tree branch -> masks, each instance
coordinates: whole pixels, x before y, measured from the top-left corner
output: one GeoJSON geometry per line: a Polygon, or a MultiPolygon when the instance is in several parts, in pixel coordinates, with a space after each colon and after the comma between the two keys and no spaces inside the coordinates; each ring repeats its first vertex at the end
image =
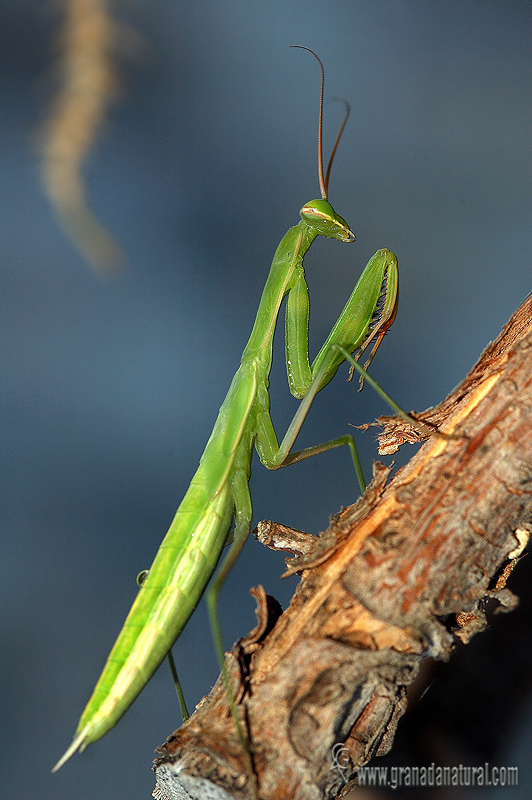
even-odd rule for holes
{"type": "MultiPolygon", "coordinates": [[[[333,518],[329,531],[316,538],[270,523],[259,526],[258,537],[272,547],[297,553],[287,569],[302,576],[289,608],[283,614],[260,587],[253,592],[258,602],[258,625],[248,637],[239,641],[226,659],[242,722],[250,738],[254,775],[248,775],[221,679],[188,722],[168,738],[154,764],[158,783],[153,796],[162,800],[189,798],[285,800],[315,800],[343,796],[352,786],[356,769],[390,749],[398,720],[406,708],[406,690],[426,657],[447,661],[457,640],[467,642],[486,625],[484,610],[486,598],[493,597],[509,610],[518,602],[505,585],[532,529],[532,300],[529,296],[462,383],[442,404],[418,416],[425,422],[436,425],[448,438],[433,436],[387,484],[390,470],[376,463],[374,480],[362,499],[333,518]],[[341,762],[334,761],[334,745],[341,747],[341,762]]],[[[419,436],[418,430],[386,417],[383,445],[386,451],[419,436]]]]}

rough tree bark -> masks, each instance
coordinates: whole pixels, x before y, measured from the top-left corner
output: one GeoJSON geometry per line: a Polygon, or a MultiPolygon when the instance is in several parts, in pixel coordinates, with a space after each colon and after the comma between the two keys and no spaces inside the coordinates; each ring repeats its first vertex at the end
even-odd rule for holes
{"type": "MultiPolygon", "coordinates": [[[[302,576],[291,603],[284,613],[260,588],[254,591],[258,606],[258,625],[250,635],[238,642],[226,660],[242,724],[249,737],[252,768],[247,767],[220,679],[189,721],[169,737],[155,763],[157,782],[154,797],[164,800],[187,798],[286,800],[327,800],[345,795],[353,785],[357,768],[390,749],[398,720],[406,708],[406,690],[425,658],[448,660],[457,639],[466,643],[486,626],[484,608],[487,597],[497,598],[501,608],[511,609],[518,601],[504,585],[532,531],[532,300],[529,296],[461,384],[442,404],[417,416],[427,424],[436,425],[447,437],[434,435],[387,484],[389,470],[376,463],[374,480],[361,500],[334,517],[328,531],[317,538],[267,522],[258,527],[258,535],[266,545],[296,553],[287,571],[302,576]],[[340,767],[334,758],[335,746],[341,748],[340,767]]],[[[393,452],[402,442],[422,439],[418,430],[394,418],[380,418],[385,428],[380,440],[384,452],[393,452]]]]}

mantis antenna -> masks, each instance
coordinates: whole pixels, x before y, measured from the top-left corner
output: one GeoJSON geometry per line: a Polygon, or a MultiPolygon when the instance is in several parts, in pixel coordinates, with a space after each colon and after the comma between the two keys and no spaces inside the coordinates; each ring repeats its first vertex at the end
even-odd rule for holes
{"type": "Polygon", "coordinates": [[[306,50],[312,54],[316,59],[320,67],[321,73],[319,116],[318,145],[318,176],[321,195],[323,200],[328,200],[328,188],[330,173],[338,145],[348,120],[350,113],[350,105],[346,100],[341,101],[345,103],[346,109],[346,113],[333,147],[328,163],[326,172],[324,178],[323,163],[323,115],[324,93],[324,69],[322,61],[314,51],[308,47],[297,45],[291,45],[291,47],[306,50]]]}
{"type": "Polygon", "coordinates": [[[345,100],[341,99],[340,101],[344,103],[346,108],[346,113],[333,147],[329,160],[325,177],[325,188],[327,194],[328,192],[329,179],[332,165],[336,152],[337,148],[350,115],[351,108],[349,103],[345,100]]]}

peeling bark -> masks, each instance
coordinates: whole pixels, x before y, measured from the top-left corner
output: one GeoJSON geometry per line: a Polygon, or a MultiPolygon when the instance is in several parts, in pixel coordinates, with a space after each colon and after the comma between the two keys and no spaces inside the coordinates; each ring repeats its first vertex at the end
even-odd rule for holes
{"type": "MultiPolygon", "coordinates": [[[[194,715],[161,746],[155,768],[158,783],[153,796],[162,800],[188,798],[286,800],[327,800],[345,795],[354,784],[356,768],[390,749],[398,720],[406,708],[406,692],[425,658],[448,660],[457,640],[467,642],[486,626],[484,609],[487,598],[497,598],[500,610],[511,610],[517,601],[505,584],[532,531],[532,298],[528,298],[461,384],[441,405],[417,416],[449,437],[432,437],[388,483],[389,470],[377,463],[374,480],[361,500],[333,518],[329,531],[316,538],[265,522],[258,533],[270,547],[296,552],[287,569],[302,576],[289,608],[283,613],[260,587],[254,593],[258,603],[258,625],[248,637],[239,641],[226,661],[242,724],[248,733],[254,773],[248,774],[221,679],[198,707],[194,715]]],[[[401,420],[386,418],[383,447],[387,450],[420,435],[401,420]]]]}

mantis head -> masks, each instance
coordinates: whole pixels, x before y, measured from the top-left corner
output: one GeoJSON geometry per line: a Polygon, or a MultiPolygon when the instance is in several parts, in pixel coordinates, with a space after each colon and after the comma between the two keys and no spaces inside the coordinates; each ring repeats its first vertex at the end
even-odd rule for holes
{"type": "Polygon", "coordinates": [[[304,205],[300,212],[301,219],[319,234],[345,242],[351,242],[355,240],[355,236],[344,219],[338,215],[328,201],[328,187],[330,174],[337,148],[347,122],[350,112],[350,107],[348,101],[343,101],[346,106],[346,113],[332,150],[325,175],[323,168],[323,124],[324,70],[322,62],[315,52],[309,48],[297,45],[291,45],[296,48],[307,50],[316,58],[321,70],[321,80],[319,114],[318,135],[318,176],[321,195],[321,199],[314,200],[304,205]]]}
{"type": "Polygon", "coordinates": [[[333,238],[345,242],[351,242],[355,240],[355,235],[350,229],[346,221],[336,213],[330,203],[325,199],[317,199],[309,202],[304,205],[300,212],[301,219],[310,227],[316,230],[319,234],[329,238],[333,238]]]}

